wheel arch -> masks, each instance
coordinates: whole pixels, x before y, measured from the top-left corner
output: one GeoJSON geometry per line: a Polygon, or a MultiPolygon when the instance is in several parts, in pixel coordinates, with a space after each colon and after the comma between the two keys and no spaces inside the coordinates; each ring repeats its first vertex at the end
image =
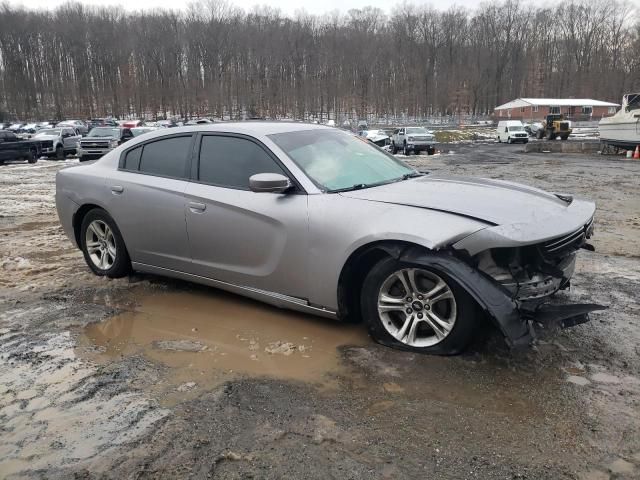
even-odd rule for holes
{"type": "Polygon", "coordinates": [[[85,203],[73,214],[72,224],[74,236],[77,245],[81,250],[81,229],[82,223],[86,215],[92,210],[97,209],[104,211],[116,225],[118,232],[121,235],[127,251],[127,255],[130,255],[126,240],[116,221],[106,208],[98,204],[92,203],[85,203]]]}
{"type": "Polygon", "coordinates": [[[431,251],[426,247],[412,242],[401,240],[379,240],[362,245],[352,252],[343,265],[338,279],[337,294],[339,318],[344,321],[355,323],[361,321],[360,297],[365,277],[373,266],[382,259],[386,257],[397,257],[404,251],[412,248],[423,249],[425,253],[431,251]]]}

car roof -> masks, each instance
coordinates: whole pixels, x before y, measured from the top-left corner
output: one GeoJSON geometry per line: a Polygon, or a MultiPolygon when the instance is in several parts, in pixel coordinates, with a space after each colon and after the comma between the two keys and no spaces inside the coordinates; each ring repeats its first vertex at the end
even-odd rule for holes
{"type": "Polygon", "coordinates": [[[237,133],[245,134],[253,136],[264,136],[274,134],[298,131],[322,129],[329,130],[334,130],[336,128],[322,125],[297,122],[259,121],[245,121],[241,122],[224,122],[208,124],[199,124],[160,130],[156,131],[156,135],[160,136],[178,133],[205,132],[214,132],[237,133]]]}

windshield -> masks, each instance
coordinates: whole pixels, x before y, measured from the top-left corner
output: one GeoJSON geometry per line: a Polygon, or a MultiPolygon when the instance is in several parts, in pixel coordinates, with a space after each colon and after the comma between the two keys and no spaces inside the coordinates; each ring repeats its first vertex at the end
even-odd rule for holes
{"type": "Polygon", "coordinates": [[[56,136],[60,135],[60,129],[42,129],[35,135],[37,136],[52,135],[56,136]]]}
{"type": "Polygon", "coordinates": [[[402,179],[406,176],[420,175],[393,157],[380,150],[367,141],[343,131],[331,129],[313,129],[315,130],[299,131],[268,135],[320,188],[330,191],[363,188],[402,179]]]}
{"type": "Polygon", "coordinates": [[[119,128],[100,127],[95,127],[89,132],[88,137],[120,137],[119,128]]]}
{"type": "Polygon", "coordinates": [[[509,127],[509,131],[522,131],[524,130],[523,126],[511,126],[513,127],[509,127]]]}
{"type": "Polygon", "coordinates": [[[406,133],[409,134],[428,134],[428,132],[425,128],[419,127],[409,127],[411,128],[406,128],[406,133]]]}

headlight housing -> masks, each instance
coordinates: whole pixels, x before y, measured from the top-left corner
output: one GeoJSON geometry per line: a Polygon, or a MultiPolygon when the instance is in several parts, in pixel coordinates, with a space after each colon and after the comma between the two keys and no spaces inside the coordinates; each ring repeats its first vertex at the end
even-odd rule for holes
{"type": "Polygon", "coordinates": [[[117,139],[112,139],[110,142],[110,146],[111,148],[115,148],[117,147],[119,143],[117,139]]]}
{"type": "Polygon", "coordinates": [[[409,138],[408,136],[408,141],[413,141],[414,139],[414,138],[410,136],[409,138]]]}
{"type": "Polygon", "coordinates": [[[77,141],[75,147],[76,145],[76,149],[80,149],[81,148],[81,144],[80,141],[77,141]]]}

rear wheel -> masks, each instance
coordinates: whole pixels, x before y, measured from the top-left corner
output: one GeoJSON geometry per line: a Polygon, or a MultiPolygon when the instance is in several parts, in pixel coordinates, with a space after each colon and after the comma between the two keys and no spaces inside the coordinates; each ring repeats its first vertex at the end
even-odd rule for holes
{"type": "Polygon", "coordinates": [[[37,151],[35,148],[31,148],[27,157],[27,159],[28,163],[33,164],[37,162],[38,158],[37,151]]]}
{"type": "Polygon", "coordinates": [[[549,140],[555,140],[556,136],[553,132],[554,131],[549,130],[546,135],[546,139],[549,140]]]}
{"type": "Polygon", "coordinates": [[[562,142],[563,141],[567,140],[569,135],[562,135],[561,138],[562,142]]]}
{"type": "Polygon", "coordinates": [[[447,275],[429,266],[402,262],[387,257],[374,266],[367,276],[362,289],[361,308],[371,336],[378,342],[391,347],[424,353],[445,355],[458,353],[466,348],[472,338],[475,328],[476,304],[466,291],[447,275]]]}
{"type": "Polygon", "coordinates": [[[117,278],[127,275],[131,268],[130,260],[121,234],[113,219],[103,209],[93,209],[83,218],[80,234],[81,247],[87,264],[96,275],[117,278]]]}

